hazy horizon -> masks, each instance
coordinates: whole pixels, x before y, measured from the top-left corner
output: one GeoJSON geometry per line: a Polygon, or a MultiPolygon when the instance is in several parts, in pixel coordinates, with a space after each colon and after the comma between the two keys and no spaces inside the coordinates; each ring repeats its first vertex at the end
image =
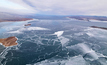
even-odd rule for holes
{"type": "Polygon", "coordinates": [[[0,12],[4,12],[16,14],[26,15],[27,14],[36,14],[51,15],[83,15],[98,16],[107,16],[106,13],[107,15],[107,8],[105,8],[106,4],[107,1],[105,0],[93,0],[95,1],[91,0],[44,0],[46,1],[42,0],[38,0],[40,1],[34,0],[1,0],[0,5],[0,12]]]}

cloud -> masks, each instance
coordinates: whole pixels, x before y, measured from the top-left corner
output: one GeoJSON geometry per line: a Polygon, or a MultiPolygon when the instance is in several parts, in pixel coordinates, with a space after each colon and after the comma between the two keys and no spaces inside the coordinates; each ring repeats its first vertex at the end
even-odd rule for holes
{"type": "Polygon", "coordinates": [[[1,0],[0,5],[0,12],[7,12],[11,13],[24,14],[35,13],[37,11],[35,10],[34,12],[34,9],[31,9],[27,7],[24,7],[22,4],[22,6],[18,3],[14,3],[13,1],[3,0],[1,0]]]}
{"type": "Polygon", "coordinates": [[[29,12],[33,12],[32,11],[38,14],[50,14],[55,15],[53,14],[58,15],[105,15],[106,17],[107,12],[106,3],[107,1],[105,0],[44,0],[46,1],[42,0],[9,0],[7,1],[13,2],[19,4],[19,5],[24,7],[30,10],[33,10],[29,12]]]}

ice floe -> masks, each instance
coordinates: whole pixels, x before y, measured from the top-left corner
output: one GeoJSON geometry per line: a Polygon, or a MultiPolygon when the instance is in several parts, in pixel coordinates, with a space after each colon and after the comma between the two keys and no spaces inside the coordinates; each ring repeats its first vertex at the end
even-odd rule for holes
{"type": "Polygon", "coordinates": [[[53,33],[58,36],[58,37],[62,35],[64,32],[65,31],[60,31],[53,33]]]}
{"type": "Polygon", "coordinates": [[[65,31],[58,31],[54,33],[54,35],[58,35],[57,36],[60,41],[63,47],[65,44],[66,43],[70,40],[69,39],[64,37],[65,36],[62,36],[64,32],[65,31]]]}

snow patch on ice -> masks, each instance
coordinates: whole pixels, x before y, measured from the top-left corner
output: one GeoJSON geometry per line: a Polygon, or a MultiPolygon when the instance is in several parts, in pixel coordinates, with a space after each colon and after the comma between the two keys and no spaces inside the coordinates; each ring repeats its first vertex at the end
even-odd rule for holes
{"type": "Polygon", "coordinates": [[[103,21],[97,20],[89,20],[92,22],[102,22],[107,23],[107,21],[103,21]]]}
{"type": "Polygon", "coordinates": [[[30,27],[26,29],[30,31],[31,30],[48,30],[50,29],[39,27],[30,27]]]}
{"type": "Polygon", "coordinates": [[[21,31],[17,30],[18,31],[12,31],[7,33],[23,33],[21,31]]]}
{"type": "Polygon", "coordinates": [[[30,27],[26,28],[21,28],[15,31],[11,31],[7,33],[23,33],[21,32],[26,31],[39,30],[50,30],[50,29],[39,27],[30,27]]]}
{"type": "Polygon", "coordinates": [[[92,28],[88,27],[90,28],[84,30],[87,35],[91,37],[102,38],[107,39],[107,35],[106,37],[107,33],[107,30],[98,29],[92,28]]]}

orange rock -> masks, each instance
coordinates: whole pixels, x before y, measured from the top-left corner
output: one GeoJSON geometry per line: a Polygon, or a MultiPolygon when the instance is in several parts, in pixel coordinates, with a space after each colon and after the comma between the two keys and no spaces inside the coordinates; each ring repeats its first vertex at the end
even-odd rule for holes
{"type": "Polygon", "coordinates": [[[17,38],[13,36],[11,37],[0,39],[0,44],[1,42],[3,46],[4,45],[6,47],[13,46],[19,44],[15,41],[17,41],[17,38]]]}

